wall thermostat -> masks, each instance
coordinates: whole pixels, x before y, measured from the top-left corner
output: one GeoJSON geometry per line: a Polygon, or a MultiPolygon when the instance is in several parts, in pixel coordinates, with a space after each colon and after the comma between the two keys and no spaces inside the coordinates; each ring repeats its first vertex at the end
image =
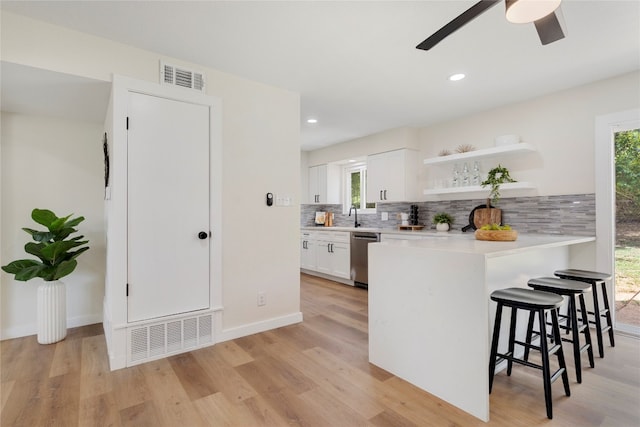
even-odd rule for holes
{"type": "Polygon", "coordinates": [[[267,206],[272,206],[273,204],[273,194],[269,192],[269,193],[266,194],[266,202],[267,206]]]}

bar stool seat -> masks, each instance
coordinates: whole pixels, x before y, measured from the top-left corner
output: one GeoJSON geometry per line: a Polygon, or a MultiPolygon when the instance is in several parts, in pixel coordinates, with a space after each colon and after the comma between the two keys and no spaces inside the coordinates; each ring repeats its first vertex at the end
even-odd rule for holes
{"type": "Polygon", "coordinates": [[[595,325],[597,341],[598,345],[599,357],[604,358],[603,334],[608,331],[610,346],[615,348],[615,342],[609,302],[607,292],[605,281],[611,279],[611,275],[604,273],[586,270],[574,269],[564,269],[553,272],[555,276],[565,279],[580,281],[591,284],[593,293],[593,301],[594,311],[588,311],[588,315],[593,316],[593,320],[589,320],[589,323],[595,325]],[[600,308],[598,293],[598,282],[600,286],[604,308],[600,308]],[[602,321],[604,318],[605,324],[602,321]]]}
{"type": "Polygon", "coordinates": [[[507,288],[492,292],[490,298],[497,303],[489,365],[489,392],[491,394],[496,364],[503,360],[507,360],[507,375],[511,375],[513,362],[542,370],[546,410],[548,419],[553,419],[551,385],[558,377],[562,377],[565,392],[566,396],[570,396],[570,391],[568,378],[561,341],[557,310],[563,303],[563,298],[557,294],[521,288],[507,288]],[[546,333],[540,334],[540,345],[536,346],[528,342],[519,341],[515,339],[517,313],[519,309],[528,311],[533,314],[537,313],[541,330],[546,327],[545,312],[549,312],[551,316],[551,322],[554,342],[550,348],[546,333]],[[503,307],[511,307],[511,313],[508,349],[507,353],[497,353],[503,307]],[[540,365],[536,364],[515,356],[515,344],[522,346],[527,350],[532,349],[540,351],[542,361],[540,365]],[[551,370],[549,356],[553,354],[557,357],[559,368],[552,374],[551,370]]]}
{"type": "MultiPolygon", "coordinates": [[[[594,361],[592,341],[588,323],[584,294],[591,291],[591,285],[587,283],[573,280],[555,278],[551,277],[529,279],[528,286],[536,290],[549,292],[568,297],[567,315],[558,314],[559,318],[566,318],[566,325],[560,325],[560,327],[572,333],[572,339],[562,338],[563,341],[572,343],[576,374],[577,383],[582,383],[582,373],[581,352],[587,351],[590,368],[594,368],[594,361]],[[576,301],[576,295],[580,305],[582,320],[582,324],[578,326],[578,311],[576,301]],[[581,347],[580,343],[580,332],[584,335],[585,344],[581,347]]],[[[533,330],[533,313],[531,313],[527,333],[527,342],[531,342],[533,330]]],[[[529,354],[525,349],[525,360],[529,354]]]]}

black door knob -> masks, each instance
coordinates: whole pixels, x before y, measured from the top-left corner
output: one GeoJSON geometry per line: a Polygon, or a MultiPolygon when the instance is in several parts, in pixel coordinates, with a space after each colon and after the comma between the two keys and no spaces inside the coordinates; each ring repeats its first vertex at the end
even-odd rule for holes
{"type": "Polygon", "coordinates": [[[198,238],[202,240],[206,239],[208,237],[208,233],[207,233],[203,231],[202,231],[198,233],[198,238]]]}

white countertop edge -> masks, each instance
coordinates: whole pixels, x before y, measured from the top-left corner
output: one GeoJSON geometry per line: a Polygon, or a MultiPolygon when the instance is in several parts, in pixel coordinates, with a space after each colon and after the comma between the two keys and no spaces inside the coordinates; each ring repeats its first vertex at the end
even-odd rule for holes
{"type": "Polygon", "coordinates": [[[400,230],[396,228],[386,228],[364,227],[342,227],[338,226],[334,227],[312,226],[304,226],[299,229],[303,231],[332,232],[330,231],[345,232],[353,232],[357,231],[362,232],[372,232],[390,234],[399,234],[430,235],[439,235],[437,236],[445,235],[474,235],[470,232],[464,233],[459,230],[453,230],[446,232],[439,232],[434,228],[430,228],[430,226],[425,226],[425,228],[421,230],[400,230]]]}
{"type": "Polygon", "coordinates": [[[572,245],[596,241],[595,237],[589,236],[550,235],[536,234],[521,234],[516,241],[510,242],[484,241],[476,240],[473,234],[468,234],[468,238],[458,238],[463,236],[458,235],[452,239],[443,238],[416,240],[398,240],[376,243],[378,245],[396,247],[409,247],[429,251],[460,253],[466,253],[483,255],[487,258],[503,256],[519,253],[531,250],[542,249],[572,245]]]}

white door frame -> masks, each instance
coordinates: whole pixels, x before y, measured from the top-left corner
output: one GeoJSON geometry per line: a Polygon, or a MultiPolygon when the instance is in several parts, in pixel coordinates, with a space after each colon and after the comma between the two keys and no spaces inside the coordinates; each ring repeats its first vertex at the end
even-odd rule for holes
{"type": "Polygon", "coordinates": [[[128,95],[130,91],[186,102],[208,105],[210,109],[210,229],[212,233],[210,240],[210,272],[210,310],[215,312],[215,334],[220,333],[222,314],[222,178],[222,101],[218,98],[185,89],[114,75],[111,96],[104,129],[111,133],[110,155],[113,173],[105,202],[107,257],[105,280],[105,297],[103,301],[103,321],[109,357],[110,368],[113,370],[125,367],[127,362],[127,328],[131,326],[127,320],[127,298],[125,293],[127,280],[127,148],[126,120],[128,109],[128,95]]]}
{"type": "MultiPolygon", "coordinates": [[[[615,246],[615,176],[614,133],[625,130],[637,128],[640,124],[640,108],[624,111],[596,117],[595,128],[595,177],[596,221],[596,270],[610,273],[615,277],[615,258],[614,254],[615,246]]],[[[615,317],[615,279],[611,280],[608,289],[612,317],[615,328],[619,329],[615,317]]],[[[627,331],[637,334],[640,331],[627,331]]]]}

